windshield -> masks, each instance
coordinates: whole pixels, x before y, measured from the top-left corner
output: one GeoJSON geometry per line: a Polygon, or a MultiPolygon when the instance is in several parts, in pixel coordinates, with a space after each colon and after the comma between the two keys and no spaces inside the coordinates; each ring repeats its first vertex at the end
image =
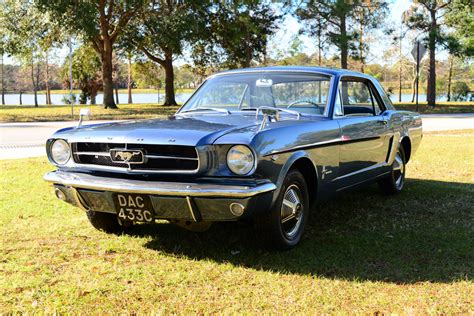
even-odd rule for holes
{"type": "Polygon", "coordinates": [[[259,72],[257,73],[245,73],[220,75],[208,79],[188,101],[180,112],[213,110],[218,111],[236,111],[253,110],[259,107],[274,107],[293,110],[303,114],[326,115],[330,83],[330,77],[326,75],[302,73],[259,72]]]}

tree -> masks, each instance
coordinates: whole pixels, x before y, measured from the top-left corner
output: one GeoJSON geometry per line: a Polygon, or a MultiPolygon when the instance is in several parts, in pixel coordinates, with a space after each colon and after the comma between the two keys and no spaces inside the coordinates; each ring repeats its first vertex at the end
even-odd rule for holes
{"type": "Polygon", "coordinates": [[[45,34],[40,43],[40,48],[44,54],[45,74],[44,78],[46,94],[46,104],[51,105],[52,103],[51,99],[50,82],[50,65],[49,61],[50,51],[53,47],[62,41],[62,36],[59,25],[48,18],[48,26],[49,28],[47,33],[45,34]]]}
{"type": "Polygon", "coordinates": [[[136,83],[139,88],[154,88],[159,89],[163,86],[164,78],[163,68],[159,65],[151,61],[138,61],[132,65],[132,75],[136,83]]]}
{"type": "Polygon", "coordinates": [[[301,8],[297,8],[296,13],[297,17],[303,22],[304,27],[301,32],[315,38],[317,47],[318,55],[318,65],[321,66],[322,64],[323,52],[326,46],[327,46],[328,38],[327,28],[323,24],[323,20],[319,18],[316,18],[315,12],[310,7],[305,9],[301,8]]]}
{"type": "Polygon", "coordinates": [[[41,76],[41,71],[40,64],[44,58],[43,50],[46,40],[51,38],[51,34],[54,30],[48,16],[40,13],[31,2],[19,0],[5,0],[0,5],[2,5],[1,15],[2,15],[3,28],[6,32],[9,39],[9,47],[12,54],[24,64],[30,65],[30,77],[34,93],[34,98],[35,106],[38,106],[37,92],[41,76]]]}
{"type": "Polygon", "coordinates": [[[456,101],[464,101],[467,96],[470,90],[468,84],[464,82],[455,82],[453,86],[453,99],[456,101]]]}
{"type": "Polygon", "coordinates": [[[472,3],[467,0],[454,0],[452,4],[448,8],[445,17],[446,23],[452,31],[446,38],[446,45],[449,52],[449,59],[448,57],[449,65],[448,75],[447,96],[447,101],[451,101],[451,92],[453,71],[456,61],[460,61],[468,57],[474,56],[474,37],[471,35],[474,34],[474,13],[472,3]]]}
{"type": "Polygon", "coordinates": [[[364,74],[364,69],[369,51],[369,42],[370,34],[372,34],[375,29],[382,27],[388,11],[388,3],[379,1],[361,1],[354,7],[355,15],[355,19],[359,27],[354,33],[356,41],[356,48],[353,55],[353,59],[360,61],[360,71],[364,74]]]}
{"type": "Polygon", "coordinates": [[[44,11],[50,12],[57,20],[62,22],[64,26],[73,32],[80,34],[90,43],[101,59],[103,88],[104,92],[104,99],[103,103],[105,108],[117,108],[113,94],[113,55],[114,45],[119,38],[130,21],[138,16],[146,1],[144,0],[100,0],[96,1],[92,0],[82,1],[68,0],[60,1],[38,0],[37,5],[44,11]]]}
{"type": "Polygon", "coordinates": [[[281,17],[274,12],[269,4],[260,1],[252,0],[236,0],[234,1],[218,1],[212,6],[208,7],[209,31],[207,32],[210,36],[207,40],[212,43],[217,51],[222,53],[222,62],[226,68],[250,67],[253,60],[259,60],[265,56],[268,39],[275,31],[275,23],[281,17]]]}
{"type": "Polygon", "coordinates": [[[448,6],[451,2],[451,0],[418,0],[415,5],[411,7],[407,14],[405,21],[408,27],[422,32],[428,36],[422,39],[427,41],[429,54],[429,66],[427,84],[427,103],[431,106],[435,106],[436,100],[436,49],[438,45],[445,42],[445,38],[441,28],[444,24],[443,17],[448,6]]]}
{"type": "Polygon", "coordinates": [[[131,24],[127,34],[126,41],[132,41],[136,48],[144,53],[148,58],[162,67],[165,73],[165,96],[164,105],[176,105],[174,89],[174,77],[173,60],[178,56],[182,55],[184,46],[186,42],[190,42],[200,34],[198,29],[201,25],[203,14],[201,8],[207,5],[205,2],[195,1],[163,0],[158,0],[148,4],[140,20],[136,20],[134,24],[131,24]]]}
{"type": "Polygon", "coordinates": [[[310,0],[302,2],[296,12],[299,19],[304,22],[308,33],[327,38],[329,43],[337,47],[340,53],[341,68],[347,69],[349,55],[352,51],[356,57],[361,58],[364,65],[367,48],[363,41],[363,34],[369,30],[379,27],[388,6],[384,3],[356,0],[352,1],[338,0],[310,0]],[[358,23],[359,29],[354,28],[358,23]],[[356,45],[357,39],[359,39],[358,45],[356,45]]]}
{"type": "Polygon", "coordinates": [[[454,43],[456,54],[460,56],[470,57],[474,56],[474,8],[472,0],[453,0],[451,5],[447,9],[445,17],[446,24],[452,31],[449,35],[448,39],[450,47],[449,47],[452,51],[454,43]]]}
{"type": "MultiPolygon", "coordinates": [[[[2,105],[5,105],[5,88],[4,69],[4,64],[5,46],[4,42],[0,37],[0,51],[1,57],[0,74],[1,80],[0,78],[1,87],[2,85],[1,92],[1,99],[2,105]]],[[[1,29],[0,31],[1,33],[1,29]]]]}
{"type": "MultiPolygon", "coordinates": [[[[101,60],[89,43],[85,45],[83,45],[74,52],[72,60],[72,73],[75,86],[81,88],[81,94],[79,98],[79,104],[86,104],[89,98],[91,104],[96,104],[96,97],[99,91],[102,87],[101,60]]],[[[66,59],[62,72],[65,84],[69,87],[69,63],[66,59]]]]}
{"type": "Polygon", "coordinates": [[[133,38],[132,34],[126,34],[118,41],[118,45],[117,53],[118,57],[127,60],[127,79],[126,77],[127,84],[128,100],[128,104],[133,104],[132,93],[132,87],[134,83],[132,77],[132,60],[135,54],[137,55],[136,47],[134,45],[133,38]]]}

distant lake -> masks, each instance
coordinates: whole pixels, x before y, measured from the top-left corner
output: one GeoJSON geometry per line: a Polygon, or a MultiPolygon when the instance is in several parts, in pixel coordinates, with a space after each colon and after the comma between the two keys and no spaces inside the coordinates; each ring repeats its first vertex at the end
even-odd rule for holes
{"type": "MultiPolygon", "coordinates": [[[[164,95],[163,90],[160,94],[140,93],[132,94],[132,101],[137,104],[144,103],[162,103],[164,100],[164,95]]],[[[5,94],[5,103],[8,105],[19,105],[19,94],[5,94]]],[[[63,99],[68,94],[51,94],[51,100],[54,105],[59,105],[64,104],[63,99]]],[[[29,93],[27,94],[22,94],[22,101],[23,105],[34,105],[34,94],[29,93]]],[[[180,104],[186,102],[191,95],[191,93],[177,93],[175,96],[176,102],[180,104]]],[[[124,104],[128,103],[128,93],[119,93],[119,103],[124,104]]],[[[46,94],[38,94],[38,103],[42,105],[46,104],[46,94]]],[[[103,94],[98,94],[96,100],[96,104],[102,104],[103,100],[103,94]]],[[[114,101],[115,99],[115,92],[114,94],[114,101]]],[[[76,95],[77,99],[78,97],[77,93],[76,95]]]]}
{"type": "MultiPolygon", "coordinates": [[[[164,100],[164,93],[157,94],[143,93],[137,93],[132,95],[133,103],[139,104],[142,103],[162,103],[164,100]]],[[[19,94],[5,94],[5,100],[7,105],[19,105],[19,94]]],[[[175,97],[178,104],[181,104],[187,101],[192,93],[177,93],[175,97]]],[[[24,105],[34,105],[34,95],[30,93],[22,95],[22,100],[24,105]]],[[[52,104],[59,105],[63,104],[62,100],[65,94],[51,94],[52,104]]],[[[119,93],[119,103],[124,104],[128,102],[128,94],[124,93],[119,93]]],[[[46,104],[46,95],[42,94],[38,94],[38,104],[46,104]]],[[[402,94],[402,102],[410,102],[412,95],[410,94],[402,94]]],[[[103,98],[103,94],[98,94],[96,100],[97,104],[102,104],[103,98]]],[[[419,94],[419,102],[426,102],[426,94],[419,94]]],[[[394,94],[389,97],[394,102],[398,102],[398,94],[394,94]]],[[[437,96],[437,101],[446,101],[446,95],[437,96]]]]}

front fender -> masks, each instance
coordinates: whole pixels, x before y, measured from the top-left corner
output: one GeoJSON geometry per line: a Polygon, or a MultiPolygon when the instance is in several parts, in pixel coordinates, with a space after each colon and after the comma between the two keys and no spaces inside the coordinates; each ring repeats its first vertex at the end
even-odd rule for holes
{"type": "Polygon", "coordinates": [[[279,194],[283,184],[285,178],[291,168],[297,160],[304,158],[306,158],[310,160],[316,173],[316,177],[319,178],[318,171],[312,160],[307,152],[303,150],[299,150],[288,154],[290,154],[290,155],[280,170],[276,183],[275,183],[277,188],[276,189],[273,193],[272,205],[273,205],[278,197],[279,194]]]}

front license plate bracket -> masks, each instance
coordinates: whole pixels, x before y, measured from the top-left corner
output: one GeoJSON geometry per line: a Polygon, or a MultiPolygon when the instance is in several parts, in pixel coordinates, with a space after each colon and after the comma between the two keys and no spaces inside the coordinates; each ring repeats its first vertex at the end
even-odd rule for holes
{"type": "Polygon", "coordinates": [[[136,194],[120,193],[113,194],[113,198],[117,216],[121,221],[138,222],[154,222],[155,217],[154,212],[151,201],[149,196],[145,195],[136,194]]]}

